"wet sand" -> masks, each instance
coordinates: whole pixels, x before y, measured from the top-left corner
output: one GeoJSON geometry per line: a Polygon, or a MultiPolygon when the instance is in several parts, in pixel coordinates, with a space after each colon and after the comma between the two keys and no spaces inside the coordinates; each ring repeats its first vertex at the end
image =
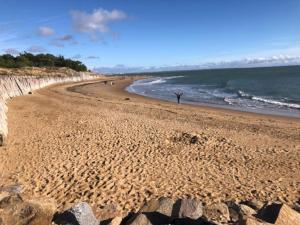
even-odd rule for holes
{"type": "Polygon", "coordinates": [[[124,88],[131,83],[131,79],[119,80],[112,86],[98,82],[94,83],[86,82],[80,86],[73,84],[54,86],[37,91],[30,95],[15,98],[9,102],[9,133],[6,146],[0,148],[0,185],[20,183],[26,194],[38,197],[45,196],[54,198],[62,208],[69,203],[85,201],[93,206],[97,215],[97,210],[108,204],[118,204],[125,210],[138,209],[143,202],[157,196],[168,196],[174,198],[189,196],[198,197],[208,204],[213,202],[238,199],[280,200],[290,204],[298,200],[300,193],[300,119],[265,115],[171,103],[140,96],[125,92],[124,88]]]}

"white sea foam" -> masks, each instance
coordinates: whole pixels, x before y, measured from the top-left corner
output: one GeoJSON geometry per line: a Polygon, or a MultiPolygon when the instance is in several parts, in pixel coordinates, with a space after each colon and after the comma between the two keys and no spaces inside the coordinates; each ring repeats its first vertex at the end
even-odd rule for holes
{"type": "MultiPolygon", "coordinates": [[[[300,105],[295,103],[291,103],[283,102],[276,100],[266,98],[258,96],[251,95],[243,91],[239,90],[238,93],[238,94],[240,97],[249,98],[253,100],[261,102],[275,105],[282,106],[290,108],[300,109],[300,105]]],[[[230,100],[227,99],[226,101],[230,104],[230,100]]]]}
{"type": "Polygon", "coordinates": [[[291,103],[282,102],[275,100],[267,99],[260,97],[253,96],[252,99],[258,101],[264,102],[266,103],[273,104],[281,106],[283,106],[291,108],[300,109],[300,105],[299,104],[291,103]]]}

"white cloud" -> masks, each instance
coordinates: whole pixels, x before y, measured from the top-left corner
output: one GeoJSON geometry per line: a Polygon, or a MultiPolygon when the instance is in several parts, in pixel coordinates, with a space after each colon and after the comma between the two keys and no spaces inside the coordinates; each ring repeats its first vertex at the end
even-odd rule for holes
{"type": "Polygon", "coordinates": [[[46,52],[46,49],[41,46],[37,45],[34,45],[30,47],[27,49],[28,52],[33,53],[41,53],[46,52]]]}
{"type": "Polygon", "coordinates": [[[99,59],[101,57],[95,56],[88,56],[87,59],[99,59]]]}
{"type": "Polygon", "coordinates": [[[53,28],[49,27],[42,26],[44,27],[39,27],[38,32],[39,35],[42,36],[50,36],[55,34],[55,30],[53,28]]]}
{"type": "Polygon", "coordinates": [[[3,51],[7,54],[16,55],[18,55],[20,53],[17,49],[13,48],[8,48],[3,51]]]}
{"type": "Polygon", "coordinates": [[[57,38],[57,40],[62,41],[69,41],[73,40],[73,36],[68,34],[66,35],[64,35],[57,38]]]}
{"type": "Polygon", "coordinates": [[[64,35],[58,37],[54,39],[50,42],[50,45],[57,47],[61,47],[61,48],[65,46],[66,43],[71,44],[78,44],[78,41],[74,39],[74,37],[72,35],[68,34],[64,35]]]}
{"type": "Polygon", "coordinates": [[[190,70],[205,69],[229,68],[239,68],[260,67],[275,66],[296,65],[300,65],[300,56],[280,55],[276,55],[268,57],[248,58],[238,60],[226,61],[210,62],[193,65],[160,66],[156,67],[130,67],[123,65],[118,65],[110,67],[102,67],[94,68],[95,71],[108,74],[128,73],[141,72],[147,72],[170,71],[190,70]]]}
{"type": "Polygon", "coordinates": [[[91,13],[89,13],[82,11],[72,11],[71,14],[74,26],[76,30],[76,31],[80,32],[91,33],[98,33],[96,32],[104,33],[109,31],[108,24],[111,22],[123,20],[127,18],[127,16],[124,12],[115,9],[111,11],[100,8],[95,10],[91,13]]]}

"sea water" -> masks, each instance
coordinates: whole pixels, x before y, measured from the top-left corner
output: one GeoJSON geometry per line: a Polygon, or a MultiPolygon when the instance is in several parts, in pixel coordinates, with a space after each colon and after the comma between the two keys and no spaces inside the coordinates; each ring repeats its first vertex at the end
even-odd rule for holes
{"type": "Polygon", "coordinates": [[[177,101],[175,92],[182,92],[183,94],[181,99],[183,103],[197,104],[236,109],[237,110],[298,117],[300,117],[300,66],[287,66],[283,67],[254,68],[222,69],[164,72],[145,74],[152,77],[146,79],[136,81],[127,88],[127,91],[146,96],[171,101],[177,101]]]}

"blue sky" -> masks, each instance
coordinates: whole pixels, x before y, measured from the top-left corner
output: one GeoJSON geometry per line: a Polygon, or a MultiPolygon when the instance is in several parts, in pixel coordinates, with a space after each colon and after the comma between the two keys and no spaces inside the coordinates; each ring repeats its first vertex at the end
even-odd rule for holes
{"type": "Polygon", "coordinates": [[[31,0],[23,1],[12,0],[8,1],[0,0],[0,53],[15,53],[25,51],[36,53],[50,53],[80,60],[87,64],[89,68],[107,72],[112,71],[119,71],[160,70],[174,68],[215,67],[249,66],[260,64],[264,65],[293,64],[300,62],[300,0],[294,0],[198,0],[125,0],[69,0],[35,1],[31,0]]]}

